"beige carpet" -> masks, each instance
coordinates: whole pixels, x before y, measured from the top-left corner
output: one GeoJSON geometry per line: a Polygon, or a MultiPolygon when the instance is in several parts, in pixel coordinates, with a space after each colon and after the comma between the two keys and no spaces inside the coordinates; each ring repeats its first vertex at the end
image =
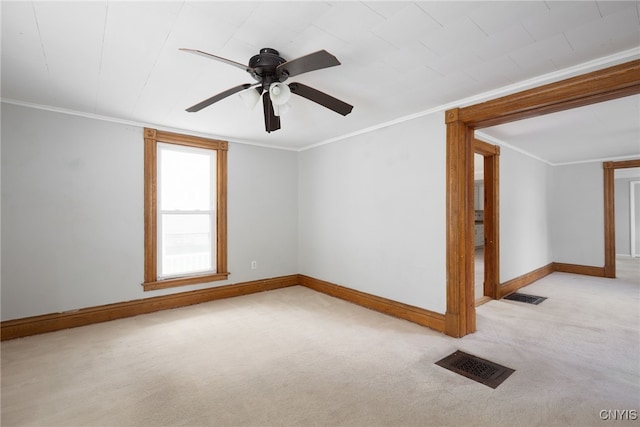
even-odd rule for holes
{"type": "Polygon", "coordinates": [[[457,340],[405,321],[392,318],[301,287],[289,288],[42,335],[2,343],[2,426],[302,426],[321,425],[388,426],[563,426],[638,425],[638,421],[601,421],[600,410],[640,410],[640,278],[638,270],[627,279],[610,280],[555,273],[523,290],[549,298],[537,307],[511,301],[492,301],[478,308],[478,333],[457,340]],[[458,348],[517,370],[495,390],[433,364],[458,348]]]}

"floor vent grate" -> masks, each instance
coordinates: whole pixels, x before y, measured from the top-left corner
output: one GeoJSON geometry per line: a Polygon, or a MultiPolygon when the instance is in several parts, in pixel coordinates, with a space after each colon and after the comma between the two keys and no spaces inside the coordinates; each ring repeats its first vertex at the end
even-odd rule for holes
{"type": "Polygon", "coordinates": [[[484,359],[466,353],[461,351],[457,351],[452,354],[435,363],[437,365],[464,376],[468,378],[495,389],[516,370],[508,368],[484,359]]]}
{"type": "Polygon", "coordinates": [[[540,304],[540,303],[548,298],[544,297],[525,294],[516,292],[506,296],[503,298],[506,299],[536,305],[540,304]]]}

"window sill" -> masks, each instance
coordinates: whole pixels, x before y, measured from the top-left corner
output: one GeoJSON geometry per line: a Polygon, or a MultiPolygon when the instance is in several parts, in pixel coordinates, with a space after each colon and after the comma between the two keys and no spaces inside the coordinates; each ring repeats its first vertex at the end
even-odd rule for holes
{"type": "Polygon", "coordinates": [[[177,278],[168,279],[150,282],[146,282],[142,284],[144,291],[149,291],[182,286],[204,283],[216,281],[227,280],[230,273],[226,272],[227,273],[217,273],[200,276],[196,276],[177,278]]]}

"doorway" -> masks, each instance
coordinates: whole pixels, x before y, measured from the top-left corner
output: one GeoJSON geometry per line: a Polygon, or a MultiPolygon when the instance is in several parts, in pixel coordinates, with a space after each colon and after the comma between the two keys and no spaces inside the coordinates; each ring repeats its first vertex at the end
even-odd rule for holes
{"type": "Polygon", "coordinates": [[[497,297],[499,282],[499,164],[500,147],[474,138],[474,201],[473,205],[474,229],[474,296],[475,306],[481,305],[497,297]]]}
{"type": "Polygon", "coordinates": [[[638,281],[640,277],[640,167],[631,167],[629,168],[614,168],[614,181],[613,196],[614,200],[615,264],[615,277],[623,279],[638,281]]]}
{"type": "Polygon", "coordinates": [[[616,220],[616,278],[627,280],[637,283],[640,281],[640,178],[640,168],[626,170],[635,172],[631,179],[618,178],[618,174],[616,174],[616,188],[615,192],[616,212],[616,216],[620,215],[623,219],[628,219],[625,224],[620,224],[616,220]],[[619,215],[617,207],[626,203],[628,203],[628,209],[624,209],[619,215]],[[622,249],[617,245],[622,242],[622,249]],[[622,190],[618,194],[618,189],[622,190]],[[629,249],[627,254],[625,249],[629,249]],[[620,241],[617,237],[621,237],[620,241]],[[624,244],[628,242],[628,246],[624,244]]]}
{"type": "Polygon", "coordinates": [[[616,278],[616,226],[615,203],[615,171],[640,167],[640,159],[633,160],[604,162],[603,166],[604,178],[604,225],[605,237],[604,241],[605,245],[605,257],[604,276],[610,278],[616,278]]]}
{"type": "MultiPolygon", "coordinates": [[[[574,77],[466,107],[453,109],[445,111],[446,137],[447,141],[446,150],[447,175],[446,222],[446,293],[445,334],[454,337],[462,337],[476,331],[476,315],[473,285],[473,212],[473,178],[474,130],[518,120],[609,100],[640,93],[640,59],[574,77]]],[[[612,242],[614,232],[606,222],[608,215],[613,216],[613,200],[606,197],[607,185],[613,185],[613,169],[608,169],[605,163],[605,277],[615,276],[615,248],[612,242]]]]}
{"type": "Polygon", "coordinates": [[[630,207],[629,211],[630,215],[630,231],[629,235],[630,243],[630,254],[632,258],[640,257],[640,181],[631,181],[630,186],[629,197],[630,207]]]}

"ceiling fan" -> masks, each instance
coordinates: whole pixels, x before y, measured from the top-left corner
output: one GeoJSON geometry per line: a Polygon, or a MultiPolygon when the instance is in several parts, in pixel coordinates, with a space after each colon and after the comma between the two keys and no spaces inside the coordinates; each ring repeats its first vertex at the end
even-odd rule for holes
{"type": "Polygon", "coordinates": [[[330,67],[340,65],[336,57],[324,50],[319,51],[288,61],[282,58],[277,50],[270,48],[262,48],[258,54],[251,57],[247,66],[243,64],[198,50],[185,48],[179,48],[181,50],[219,61],[242,69],[249,73],[258,83],[251,84],[247,83],[230,88],[186,109],[189,112],[196,112],[231,95],[243,91],[245,96],[253,98],[254,106],[262,96],[266,131],[270,132],[280,129],[280,114],[287,108],[286,104],[292,93],[312,101],[345,116],[352,111],[353,106],[318,90],[300,83],[283,84],[288,78],[312,71],[330,67]]]}

